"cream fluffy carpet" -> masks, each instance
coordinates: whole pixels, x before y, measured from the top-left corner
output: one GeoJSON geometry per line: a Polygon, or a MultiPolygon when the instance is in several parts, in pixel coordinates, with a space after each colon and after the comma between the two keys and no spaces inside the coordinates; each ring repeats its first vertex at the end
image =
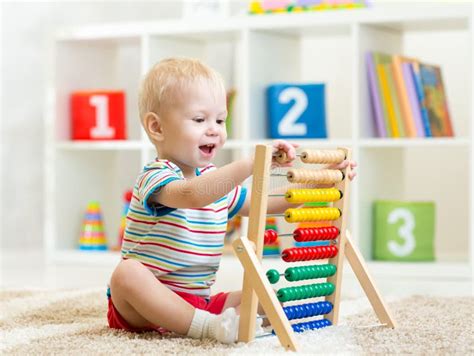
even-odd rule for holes
{"type": "MultiPolygon", "coordinates": [[[[105,290],[89,290],[47,291],[0,291],[1,312],[0,317],[0,354],[32,354],[196,354],[217,355],[257,353],[262,354],[284,353],[276,337],[272,336],[259,339],[249,344],[224,345],[211,341],[192,340],[173,335],[161,336],[155,333],[135,334],[108,329],[106,322],[106,303],[105,290]]],[[[395,330],[379,327],[370,327],[377,322],[366,299],[346,300],[341,303],[341,320],[338,326],[296,335],[303,353],[310,354],[375,354],[474,354],[473,311],[474,297],[442,298],[415,296],[403,300],[388,298],[388,303],[399,325],[395,330]]]]}

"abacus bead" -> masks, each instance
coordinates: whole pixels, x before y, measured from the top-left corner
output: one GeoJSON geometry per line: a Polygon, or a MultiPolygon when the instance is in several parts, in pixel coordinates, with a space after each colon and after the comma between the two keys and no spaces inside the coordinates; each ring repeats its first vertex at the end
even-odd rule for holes
{"type": "Polygon", "coordinates": [[[298,228],[293,231],[293,236],[294,240],[300,242],[301,240],[302,232],[301,234],[301,230],[302,229],[298,228]]]}
{"type": "Polygon", "coordinates": [[[277,297],[280,302],[285,302],[289,300],[288,297],[288,290],[285,288],[284,288],[277,291],[277,297]]]}
{"type": "Polygon", "coordinates": [[[294,307],[292,306],[288,306],[290,307],[284,307],[283,309],[286,315],[288,320],[294,319],[294,307]]]}
{"type": "Polygon", "coordinates": [[[271,269],[266,272],[266,275],[268,279],[271,284],[274,284],[278,282],[280,278],[280,275],[278,271],[274,269],[271,269]]]}
{"type": "Polygon", "coordinates": [[[330,283],[329,284],[329,290],[331,295],[334,291],[335,289],[335,288],[334,284],[330,283]]]}
{"type": "Polygon", "coordinates": [[[306,267],[302,267],[301,274],[302,279],[307,279],[311,278],[311,267],[309,266],[304,266],[306,267]]]}
{"type": "Polygon", "coordinates": [[[297,270],[295,268],[291,267],[285,270],[285,279],[289,281],[296,281],[297,279],[295,278],[297,274],[297,270]]]}
{"type": "Polygon", "coordinates": [[[271,244],[275,242],[278,236],[275,230],[269,229],[270,230],[266,230],[264,234],[264,243],[267,244],[271,244]]]}
{"type": "Polygon", "coordinates": [[[295,306],[295,312],[297,313],[295,313],[297,318],[303,318],[304,316],[304,308],[299,305],[295,306]]]}

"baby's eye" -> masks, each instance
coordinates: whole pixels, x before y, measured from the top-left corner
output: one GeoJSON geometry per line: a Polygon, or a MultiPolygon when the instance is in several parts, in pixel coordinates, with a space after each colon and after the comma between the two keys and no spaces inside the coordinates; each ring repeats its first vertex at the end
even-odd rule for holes
{"type": "Polygon", "coordinates": [[[192,119],[194,120],[192,121],[198,122],[196,123],[200,123],[204,122],[204,118],[200,117],[196,117],[192,119]]]}
{"type": "Polygon", "coordinates": [[[218,119],[217,122],[219,125],[225,124],[225,120],[221,119],[218,119]]]}

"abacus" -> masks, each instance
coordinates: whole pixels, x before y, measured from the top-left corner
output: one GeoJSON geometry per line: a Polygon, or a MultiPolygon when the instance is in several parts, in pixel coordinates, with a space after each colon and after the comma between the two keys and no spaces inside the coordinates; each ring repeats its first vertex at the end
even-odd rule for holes
{"type": "MultiPolygon", "coordinates": [[[[325,241],[330,244],[323,246],[286,248],[281,254],[284,261],[290,263],[325,259],[328,263],[299,266],[293,264],[282,273],[273,269],[265,272],[261,264],[263,244],[275,241],[277,234],[274,230],[265,230],[265,220],[267,215],[268,183],[271,175],[272,147],[259,144],[256,148],[248,229],[248,237],[241,237],[233,242],[234,251],[244,268],[244,276],[238,340],[242,342],[250,342],[255,336],[255,326],[258,302],[261,304],[270,323],[282,346],[293,351],[298,351],[294,333],[338,324],[339,306],[343,261],[346,257],[368,298],[381,324],[394,328],[395,323],[373,281],[369,274],[362,256],[353,243],[349,232],[346,228],[349,203],[349,166],[343,170],[321,169],[289,169],[286,176],[290,183],[302,183],[308,185],[330,185],[330,188],[298,189],[289,189],[283,196],[289,203],[300,204],[308,202],[330,202],[330,207],[304,208],[288,208],[282,216],[289,223],[312,221],[332,221],[332,226],[312,228],[297,228],[291,235],[297,241],[325,241]],[[307,284],[279,289],[275,292],[272,287],[283,277],[289,282],[306,281],[312,279],[326,278],[325,282],[307,284]],[[300,305],[282,306],[283,303],[323,296],[325,300],[300,305]],[[290,324],[290,320],[300,319],[312,318],[312,320],[290,324]],[[322,315],[322,319],[313,319],[322,315]]],[[[334,150],[305,150],[298,155],[304,164],[336,164],[351,158],[351,151],[347,148],[338,148],[334,150]]],[[[285,162],[286,156],[280,152],[275,155],[278,162],[285,162]]]]}

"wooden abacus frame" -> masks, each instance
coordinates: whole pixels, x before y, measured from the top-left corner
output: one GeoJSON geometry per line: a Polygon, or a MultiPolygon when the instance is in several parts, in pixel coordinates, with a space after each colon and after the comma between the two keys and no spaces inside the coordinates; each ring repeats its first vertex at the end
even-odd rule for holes
{"type": "MultiPolygon", "coordinates": [[[[295,338],[294,332],[286,315],[261,266],[267,210],[268,188],[272,158],[272,147],[264,145],[257,145],[256,149],[251,200],[249,217],[248,237],[237,238],[233,243],[234,251],[244,268],[244,276],[238,340],[242,342],[250,342],[255,336],[257,309],[259,301],[282,346],[290,350],[297,351],[298,347],[295,338]]],[[[333,310],[325,316],[334,326],[338,323],[340,295],[344,256],[346,257],[369,300],[381,324],[394,328],[396,323],[391,316],[367,269],[364,259],[352,241],[350,234],[346,227],[349,203],[349,179],[345,178],[334,186],[343,193],[343,198],[335,202],[333,206],[339,208],[342,213],[341,217],[334,222],[334,226],[339,228],[340,234],[337,240],[338,254],[329,260],[329,263],[336,265],[336,274],[328,278],[328,282],[332,282],[335,287],[335,292],[325,298],[333,304],[333,310]]],[[[351,160],[351,150],[346,148],[337,148],[345,152],[347,159],[351,160]]],[[[349,166],[343,170],[344,177],[348,177],[351,168],[349,166]]]]}

